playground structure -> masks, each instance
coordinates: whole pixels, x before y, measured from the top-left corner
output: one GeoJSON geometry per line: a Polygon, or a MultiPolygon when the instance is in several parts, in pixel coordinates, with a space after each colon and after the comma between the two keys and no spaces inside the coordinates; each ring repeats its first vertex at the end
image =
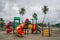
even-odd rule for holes
{"type": "Polygon", "coordinates": [[[8,33],[12,32],[12,26],[11,28],[12,23],[10,21],[6,26],[6,32],[8,33]]]}
{"type": "Polygon", "coordinates": [[[13,34],[14,32],[14,31],[16,28],[20,23],[20,17],[14,17],[13,28],[13,34]]]}
{"type": "MultiPolygon", "coordinates": [[[[18,25],[21,25],[23,29],[24,31],[25,29],[25,35],[27,30],[28,32],[28,29],[31,29],[32,33],[36,31],[37,30],[36,27],[37,27],[36,23],[34,24],[29,24],[29,19],[28,18],[26,19],[24,24],[22,24],[24,23],[20,24],[20,17],[14,17],[14,21],[13,28],[13,33],[15,29],[15,33],[16,31],[16,27],[17,29],[18,25]],[[17,19],[17,23],[16,21],[17,19]],[[31,27],[30,28],[30,26],[31,26],[31,27]]],[[[41,31],[40,30],[40,32],[41,32],[41,31]]]]}
{"type": "MultiPolygon", "coordinates": [[[[32,35],[34,33],[38,34],[39,31],[41,33],[41,29],[38,27],[38,25],[37,25],[37,19],[32,19],[32,24],[29,24],[29,19],[28,18],[25,20],[25,23],[20,23],[20,17],[14,17],[14,23],[13,23],[13,32],[14,34],[17,34],[21,36],[24,36],[24,34],[27,34],[28,31],[28,29],[31,29],[32,35]],[[27,31],[27,32],[26,32],[27,31]]],[[[44,36],[50,36],[50,26],[48,27],[48,29],[45,29],[42,31],[44,35],[44,36]]],[[[8,23],[10,25],[7,27],[8,30],[7,30],[7,33],[10,33],[12,31],[12,28],[10,28],[11,24],[8,23]]],[[[49,25],[49,24],[48,24],[49,25]]]]}
{"type": "MultiPolygon", "coordinates": [[[[32,24],[36,26],[36,34],[38,34],[38,32],[37,32],[38,30],[41,34],[41,31],[38,26],[37,23],[37,18],[35,19],[36,18],[32,19],[30,20],[32,20],[32,24]]],[[[33,30],[32,33],[33,35],[33,30]]]]}

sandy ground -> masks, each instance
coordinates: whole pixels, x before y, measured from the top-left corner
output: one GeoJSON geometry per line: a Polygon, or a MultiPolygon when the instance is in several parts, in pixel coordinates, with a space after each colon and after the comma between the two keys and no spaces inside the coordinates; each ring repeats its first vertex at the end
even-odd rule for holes
{"type": "Polygon", "coordinates": [[[8,33],[7,35],[5,31],[0,31],[0,40],[60,40],[60,34],[55,33],[51,33],[51,37],[42,37],[42,35],[40,34],[27,34],[23,36],[25,37],[18,37],[14,34],[13,33],[9,34],[8,33]]]}

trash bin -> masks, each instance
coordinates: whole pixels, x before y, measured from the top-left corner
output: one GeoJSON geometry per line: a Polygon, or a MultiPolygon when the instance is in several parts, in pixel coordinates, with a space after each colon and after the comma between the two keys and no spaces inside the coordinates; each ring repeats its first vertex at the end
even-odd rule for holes
{"type": "Polygon", "coordinates": [[[48,29],[44,29],[43,31],[43,35],[46,37],[50,36],[49,35],[49,30],[48,29]]]}

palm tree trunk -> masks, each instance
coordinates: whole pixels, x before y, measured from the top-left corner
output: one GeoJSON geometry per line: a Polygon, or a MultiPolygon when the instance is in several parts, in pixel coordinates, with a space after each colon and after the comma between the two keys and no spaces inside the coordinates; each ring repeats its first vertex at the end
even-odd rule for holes
{"type": "Polygon", "coordinates": [[[46,14],[44,14],[44,17],[42,23],[42,37],[43,35],[43,25],[46,14]]]}
{"type": "Polygon", "coordinates": [[[22,16],[22,24],[23,22],[23,14],[22,16]]]}
{"type": "Polygon", "coordinates": [[[44,21],[46,14],[44,14],[44,17],[42,23],[44,23],[44,21]]]}

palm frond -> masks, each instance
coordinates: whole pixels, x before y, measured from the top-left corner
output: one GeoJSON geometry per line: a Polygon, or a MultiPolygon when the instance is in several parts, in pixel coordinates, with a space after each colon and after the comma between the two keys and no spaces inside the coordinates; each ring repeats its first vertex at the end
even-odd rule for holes
{"type": "Polygon", "coordinates": [[[44,14],[46,14],[48,10],[47,6],[44,6],[42,10],[43,10],[44,14]]]}
{"type": "Polygon", "coordinates": [[[23,9],[22,7],[20,12],[19,10],[19,14],[24,15],[25,11],[24,7],[23,9]]]}
{"type": "Polygon", "coordinates": [[[37,16],[37,14],[35,12],[33,15],[33,18],[36,18],[37,16]]]}

